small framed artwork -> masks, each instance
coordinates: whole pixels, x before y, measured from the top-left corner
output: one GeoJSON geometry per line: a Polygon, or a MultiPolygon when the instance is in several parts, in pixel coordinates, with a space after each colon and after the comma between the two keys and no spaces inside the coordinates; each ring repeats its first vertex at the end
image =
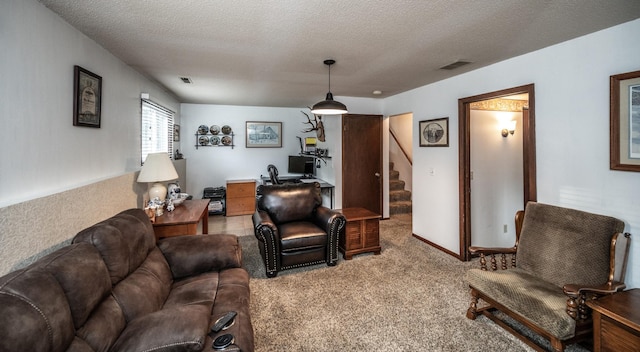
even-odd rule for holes
{"type": "Polygon", "coordinates": [[[282,122],[246,121],[246,148],[278,148],[282,147],[282,122]]]}
{"type": "Polygon", "coordinates": [[[448,116],[443,118],[419,121],[419,147],[449,147],[449,120],[448,116]]]}
{"type": "Polygon", "coordinates": [[[173,141],[175,142],[179,142],[180,140],[180,125],[176,124],[174,124],[173,137],[173,141]]]}
{"type": "Polygon", "coordinates": [[[640,172],[640,71],[626,73],[610,76],[610,169],[614,170],[631,171],[640,172]]]}
{"type": "Polygon", "coordinates": [[[100,128],[101,122],[101,106],[102,78],[99,76],[77,65],[74,68],[74,97],[73,120],[73,126],[79,126],[100,128]]]}

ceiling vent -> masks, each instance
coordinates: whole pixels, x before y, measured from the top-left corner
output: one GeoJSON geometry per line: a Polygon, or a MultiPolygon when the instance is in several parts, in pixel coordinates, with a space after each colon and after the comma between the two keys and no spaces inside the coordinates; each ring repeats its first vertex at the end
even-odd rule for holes
{"type": "Polygon", "coordinates": [[[187,84],[191,84],[192,82],[192,80],[188,77],[180,77],[180,79],[183,83],[187,84]]]}
{"type": "Polygon", "coordinates": [[[442,67],[439,69],[448,70],[453,70],[465,65],[470,64],[471,62],[459,60],[460,61],[457,61],[448,65],[442,67]]]}

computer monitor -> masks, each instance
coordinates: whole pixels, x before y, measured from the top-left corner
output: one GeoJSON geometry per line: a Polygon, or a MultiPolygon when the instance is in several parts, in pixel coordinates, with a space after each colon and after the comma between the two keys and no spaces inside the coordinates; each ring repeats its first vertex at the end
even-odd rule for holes
{"type": "Polygon", "coordinates": [[[293,174],[302,174],[305,176],[313,176],[315,173],[314,157],[300,156],[289,156],[288,165],[288,173],[293,174]]]}

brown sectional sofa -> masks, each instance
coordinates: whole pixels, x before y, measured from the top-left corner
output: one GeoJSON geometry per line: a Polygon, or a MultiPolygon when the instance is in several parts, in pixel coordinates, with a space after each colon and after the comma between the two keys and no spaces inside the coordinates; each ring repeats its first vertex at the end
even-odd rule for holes
{"type": "Polygon", "coordinates": [[[0,279],[0,351],[210,351],[213,339],[222,334],[229,333],[235,336],[235,350],[253,351],[253,332],[249,311],[249,276],[242,267],[241,250],[237,237],[232,235],[207,235],[172,237],[156,243],[151,222],[141,209],[129,209],[78,233],[70,244],[44,257],[27,267],[8,274],[0,279]],[[216,319],[232,310],[237,312],[235,323],[227,330],[214,334],[209,332],[216,319]]]}

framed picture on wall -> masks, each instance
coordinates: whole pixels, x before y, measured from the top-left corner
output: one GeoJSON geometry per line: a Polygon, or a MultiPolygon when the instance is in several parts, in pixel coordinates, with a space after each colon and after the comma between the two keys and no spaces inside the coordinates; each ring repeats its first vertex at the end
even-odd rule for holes
{"type": "Polygon", "coordinates": [[[419,121],[419,147],[449,147],[449,120],[448,116],[443,118],[419,121]]]}
{"type": "Polygon", "coordinates": [[[101,108],[102,78],[99,76],[77,65],[74,68],[74,92],[73,125],[78,126],[100,128],[101,122],[101,108]]]}
{"type": "Polygon", "coordinates": [[[614,170],[631,171],[640,172],[640,71],[626,73],[610,76],[610,169],[614,170]]]}
{"type": "Polygon", "coordinates": [[[180,141],[180,125],[176,124],[174,124],[173,139],[174,142],[176,142],[180,141]]]}
{"type": "Polygon", "coordinates": [[[278,148],[282,147],[282,122],[249,121],[246,121],[246,148],[278,148]]]}

